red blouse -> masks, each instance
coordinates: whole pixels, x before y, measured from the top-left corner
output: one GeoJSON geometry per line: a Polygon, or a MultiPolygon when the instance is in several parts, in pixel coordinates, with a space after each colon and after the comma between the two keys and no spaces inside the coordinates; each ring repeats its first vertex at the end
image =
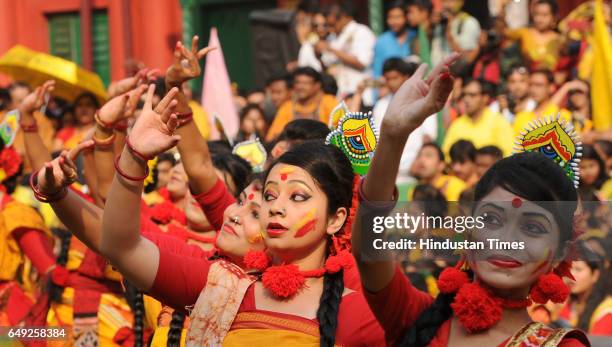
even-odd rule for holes
{"type": "MultiPolygon", "coordinates": [[[[392,281],[385,288],[376,293],[370,293],[364,290],[365,296],[370,307],[381,324],[386,334],[387,341],[389,345],[395,345],[401,338],[407,328],[414,324],[420,313],[432,304],[434,299],[428,294],[418,290],[414,287],[403,273],[399,267],[397,267],[392,281]]],[[[444,347],[448,345],[452,318],[441,325],[428,347],[444,347]]],[[[566,338],[558,345],[562,347],[581,347],[585,345],[577,339],[571,338],[566,338]]],[[[508,341],[506,340],[498,346],[501,347],[505,346],[508,341]]]]}
{"type": "MultiPolygon", "coordinates": [[[[160,248],[160,257],[157,275],[149,294],[164,303],[178,310],[186,311],[186,307],[194,304],[206,284],[209,269],[212,262],[206,259],[184,256],[189,250],[183,248],[188,246],[177,240],[171,246],[173,250],[169,250],[170,246],[166,245],[160,248]]],[[[336,333],[337,343],[346,346],[384,346],[384,337],[382,329],[368,308],[362,292],[352,292],[341,299],[338,318],[338,327],[336,333]]],[[[269,313],[269,312],[256,309],[253,285],[248,290],[238,312],[259,311],[269,313]]],[[[306,318],[290,315],[277,314],[296,320],[305,320],[306,318]]]]}
{"type": "Polygon", "coordinates": [[[194,195],[195,200],[197,201],[209,222],[215,231],[221,230],[223,223],[223,216],[226,208],[236,202],[236,200],[233,195],[229,192],[224,183],[221,179],[217,179],[216,183],[209,191],[198,195],[194,195]]]}

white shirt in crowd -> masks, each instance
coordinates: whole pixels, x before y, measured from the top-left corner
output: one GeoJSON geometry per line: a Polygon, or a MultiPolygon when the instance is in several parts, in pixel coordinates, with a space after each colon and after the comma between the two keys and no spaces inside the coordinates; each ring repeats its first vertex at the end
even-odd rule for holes
{"type": "Polygon", "coordinates": [[[331,47],[349,54],[357,58],[366,68],[362,70],[358,70],[341,63],[337,57],[331,52],[325,52],[322,56],[323,63],[330,68],[330,73],[335,77],[338,87],[338,96],[343,97],[355,91],[359,83],[370,76],[369,66],[371,65],[373,60],[374,46],[376,41],[376,37],[369,27],[351,20],[343,29],[336,39],[330,42],[331,47]]]}
{"type": "MultiPolygon", "coordinates": [[[[516,115],[511,112],[510,110],[506,108],[502,110],[500,110],[500,106],[498,101],[497,100],[495,101],[489,105],[489,107],[493,112],[497,113],[502,114],[505,119],[511,124],[513,124],[514,123],[514,119],[516,115]]],[[[525,105],[525,109],[520,111],[525,111],[530,112],[536,109],[537,104],[533,99],[529,98],[526,103],[525,105]]]]}
{"type": "MultiPolygon", "coordinates": [[[[401,158],[397,180],[400,182],[410,180],[409,170],[427,136],[432,141],[436,139],[437,131],[437,120],[435,114],[428,117],[421,126],[414,130],[410,135],[408,139],[401,158]]],[[[389,94],[378,100],[373,109],[373,118],[376,129],[380,132],[381,126],[383,119],[392,97],[393,95],[389,94]]]]}
{"type": "MultiPolygon", "coordinates": [[[[506,5],[505,12],[505,21],[509,29],[515,29],[524,27],[528,26],[529,22],[529,13],[528,2],[530,1],[524,0],[517,1],[511,1],[506,5]]],[[[489,10],[491,17],[497,17],[501,11],[502,0],[488,0],[489,10]]]]}

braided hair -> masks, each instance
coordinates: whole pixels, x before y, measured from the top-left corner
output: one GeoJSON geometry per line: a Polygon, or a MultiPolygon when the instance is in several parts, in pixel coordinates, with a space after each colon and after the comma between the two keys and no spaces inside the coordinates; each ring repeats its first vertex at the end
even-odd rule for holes
{"type": "Polygon", "coordinates": [[[143,293],[130,282],[124,281],[125,291],[125,295],[126,299],[132,310],[134,315],[134,323],[133,328],[135,339],[134,347],[143,347],[144,343],[144,318],[145,314],[144,301],[143,293]]]}
{"type": "MultiPolygon", "coordinates": [[[[56,264],[59,266],[66,266],[68,259],[68,254],[70,246],[71,238],[71,233],[63,229],[59,228],[53,228],[52,233],[57,236],[60,240],[60,250],[56,259],[56,264]]],[[[53,283],[49,277],[48,286],[49,297],[52,302],[60,302],[63,291],[64,288],[53,283]]]]}
{"type": "MultiPolygon", "coordinates": [[[[277,160],[269,169],[279,163],[300,167],[308,173],[327,197],[328,207],[327,211],[329,215],[335,214],[338,208],[345,207],[349,213],[353,200],[353,186],[354,176],[351,164],[342,151],[336,147],[323,144],[319,141],[307,141],[292,148],[281,156],[277,160]]],[[[323,289],[316,316],[319,322],[320,342],[321,347],[334,346],[336,331],[338,324],[338,314],[344,288],[343,270],[334,274],[325,274],[323,289]]],[[[347,221],[337,233],[341,237],[343,233],[351,231],[345,231],[347,221]]],[[[328,239],[329,249],[333,244],[332,240],[328,239]]]]}
{"type": "Polygon", "coordinates": [[[183,312],[173,311],[172,317],[169,328],[167,339],[167,347],[180,347],[181,336],[186,316],[183,312]]]}
{"type": "MultiPolygon", "coordinates": [[[[561,168],[550,159],[540,153],[532,152],[514,154],[495,163],[478,182],[475,189],[475,201],[480,201],[496,187],[500,187],[537,204],[543,201],[561,201],[565,203],[554,206],[544,203],[542,207],[550,211],[558,222],[560,229],[560,245],[564,245],[567,240],[571,239],[572,231],[572,219],[576,206],[577,193],[572,182],[561,168]]],[[[437,333],[440,326],[452,316],[452,310],[450,306],[456,294],[441,294],[437,296],[432,305],[423,311],[412,326],[408,327],[400,341],[400,346],[413,347],[419,347],[428,345],[437,333]]]]}

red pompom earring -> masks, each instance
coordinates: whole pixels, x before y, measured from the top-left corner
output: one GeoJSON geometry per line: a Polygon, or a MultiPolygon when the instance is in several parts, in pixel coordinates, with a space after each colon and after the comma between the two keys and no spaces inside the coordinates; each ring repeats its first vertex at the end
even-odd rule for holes
{"type": "Polygon", "coordinates": [[[530,291],[530,297],[535,303],[544,304],[550,300],[555,303],[563,303],[569,297],[569,289],[560,276],[554,273],[548,273],[540,276],[530,291]]]}

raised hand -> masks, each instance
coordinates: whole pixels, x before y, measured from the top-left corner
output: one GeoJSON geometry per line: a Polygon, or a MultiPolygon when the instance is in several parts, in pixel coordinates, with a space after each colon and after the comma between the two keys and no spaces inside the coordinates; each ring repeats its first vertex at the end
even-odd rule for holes
{"type": "Polygon", "coordinates": [[[108,93],[111,98],[128,92],[143,84],[146,85],[150,82],[154,81],[159,73],[159,69],[155,69],[143,68],[138,71],[134,76],[128,77],[113,83],[111,85],[109,88],[108,93]]]}
{"type": "Polygon", "coordinates": [[[172,65],[166,71],[165,81],[168,86],[176,87],[180,87],[182,83],[191,79],[198,77],[201,73],[201,68],[198,61],[211,51],[217,48],[213,47],[206,47],[198,51],[198,36],[194,36],[192,40],[191,49],[189,50],[179,41],[176,45],[174,52],[172,65]]]}
{"type": "Polygon", "coordinates": [[[178,93],[178,88],[172,88],[157,105],[154,111],[152,107],[152,101],[155,87],[152,83],[148,88],[144,107],[141,113],[133,127],[129,137],[131,144],[136,151],[146,157],[151,158],[175,146],[180,139],[180,135],[172,135],[177,126],[177,116],[172,112],[178,103],[174,99],[178,93]]]}
{"type": "Polygon", "coordinates": [[[65,150],[55,159],[47,163],[38,171],[37,178],[37,183],[38,189],[43,195],[53,196],[63,189],[76,181],[78,175],[77,168],[74,162],[80,153],[84,150],[92,147],[94,144],[94,140],[85,140],[69,151],[65,150]]]}
{"type": "Polygon", "coordinates": [[[42,86],[38,87],[31,93],[24,98],[19,106],[19,110],[22,115],[26,115],[31,114],[35,111],[41,108],[45,101],[45,95],[53,91],[55,86],[55,80],[47,80],[42,86]]]}
{"type": "Polygon", "coordinates": [[[381,128],[381,134],[385,134],[391,136],[406,136],[423,123],[427,117],[441,110],[445,104],[453,88],[453,78],[449,71],[449,66],[457,60],[461,55],[454,53],[449,56],[432,70],[428,78],[424,79],[427,68],[427,64],[421,64],[412,77],[403,84],[393,97],[385,114],[381,128]]]}
{"type": "Polygon", "coordinates": [[[103,105],[98,114],[100,120],[106,124],[112,125],[122,120],[133,116],[136,110],[137,105],[140,98],[147,88],[147,85],[140,85],[134,89],[120,95],[116,96],[103,105]]]}

